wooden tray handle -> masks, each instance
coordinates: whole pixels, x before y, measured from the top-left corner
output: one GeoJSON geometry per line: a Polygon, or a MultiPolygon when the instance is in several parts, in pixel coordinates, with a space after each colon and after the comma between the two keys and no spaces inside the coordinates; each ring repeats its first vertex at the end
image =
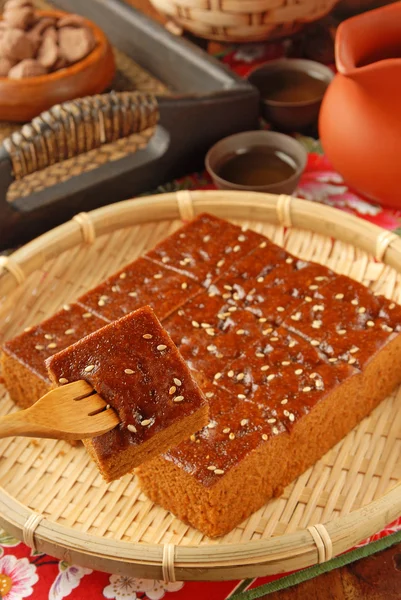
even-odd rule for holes
{"type": "Polygon", "coordinates": [[[3,144],[11,159],[14,179],[19,179],[31,173],[112,142],[156,125],[159,119],[159,111],[157,99],[154,95],[134,92],[111,92],[107,94],[86,97],[56,105],[40,115],[4,140],[3,144]]]}

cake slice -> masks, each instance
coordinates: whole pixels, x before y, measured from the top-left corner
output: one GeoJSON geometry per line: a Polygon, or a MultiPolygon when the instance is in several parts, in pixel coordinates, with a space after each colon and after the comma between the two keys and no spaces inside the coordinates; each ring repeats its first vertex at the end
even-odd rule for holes
{"type": "Polygon", "coordinates": [[[119,415],[121,422],[119,426],[106,434],[83,441],[106,481],[111,481],[124,475],[140,464],[168,450],[204,427],[208,421],[208,407],[206,398],[192,377],[188,368],[168,334],[163,328],[151,308],[147,305],[89,335],[71,346],[49,358],[46,362],[53,384],[66,383],[82,379],[86,380],[119,415]]]}

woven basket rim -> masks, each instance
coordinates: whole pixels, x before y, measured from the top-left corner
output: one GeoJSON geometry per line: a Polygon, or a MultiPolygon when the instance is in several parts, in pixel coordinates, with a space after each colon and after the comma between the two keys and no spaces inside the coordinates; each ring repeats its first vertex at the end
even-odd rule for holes
{"type": "MultiPolygon", "coordinates": [[[[25,276],[39,268],[53,256],[82,243],[88,243],[92,237],[106,234],[132,225],[180,218],[186,220],[202,212],[208,211],[223,217],[266,221],[274,225],[293,226],[347,242],[381,259],[386,264],[401,272],[401,238],[377,226],[334,208],[293,197],[251,192],[201,191],[182,191],[128,200],[93,210],[48,232],[17,250],[4,263],[5,269],[0,272],[0,294],[5,295],[18,286],[17,274],[25,276]]],[[[243,575],[254,576],[287,571],[319,563],[318,548],[311,533],[306,529],[270,538],[244,542],[194,546],[176,545],[172,569],[177,580],[232,579],[243,575]]],[[[145,572],[156,579],[162,579],[165,572],[165,544],[120,541],[84,533],[43,518],[35,530],[36,545],[43,551],[65,560],[73,561],[105,571],[137,575],[145,572]]],[[[401,485],[397,484],[390,491],[371,503],[325,524],[333,549],[333,555],[338,555],[378,531],[401,514],[401,485]]],[[[21,540],[24,536],[26,521],[35,513],[0,487],[0,524],[21,540]]]]}

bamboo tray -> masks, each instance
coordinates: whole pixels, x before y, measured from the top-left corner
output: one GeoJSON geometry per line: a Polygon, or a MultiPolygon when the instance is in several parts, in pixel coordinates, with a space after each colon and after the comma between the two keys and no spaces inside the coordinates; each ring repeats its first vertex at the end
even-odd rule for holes
{"type": "MultiPolygon", "coordinates": [[[[215,580],[244,578],[284,572],[322,562],[345,551],[382,528],[401,514],[401,392],[400,388],[321,460],[289,486],[280,497],[270,502],[225,537],[210,540],[149,501],[141,492],[133,475],[106,485],[83,448],[72,448],[62,441],[13,438],[0,441],[0,523],[13,535],[60,559],[109,572],[166,580],[215,580]]],[[[3,260],[4,269],[0,274],[0,334],[4,339],[41,320],[131,260],[179,226],[179,219],[188,219],[206,210],[262,232],[304,259],[315,260],[366,284],[396,301],[401,299],[401,239],[394,234],[332,208],[286,196],[222,191],[196,192],[186,191],[131,200],[101,208],[72,220],[31,242],[3,260]]],[[[14,409],[4,389],[0,385],[0,414],[6,414],[14,409]]]]}

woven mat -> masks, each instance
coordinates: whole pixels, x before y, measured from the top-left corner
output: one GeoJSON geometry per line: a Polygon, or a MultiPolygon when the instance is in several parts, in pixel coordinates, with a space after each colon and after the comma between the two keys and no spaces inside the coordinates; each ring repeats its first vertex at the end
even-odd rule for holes
{"type": "MultiPolygon", "coordinates": [[[[95,169],[108,162],[117,160],[146,146],[153,133],[153,128],[103,146],[99,149],[94,150],[52,166],[28,176],[21,180],[13,183],[8,190],[7,198],[10,202],[20,197],[24,197],[67,180],[72,177],[95,169]]],[[[110,89],[118,91],[140,91],[158,94],[169,94],[168,88],[162,83],[142,68],[124,53],[114,48],[114,52],[117,69],[116,75],[110,89]]],[[[11,122],[0,122],[0,142],[14,131],[19,130],[23,124],[11,122]]],[[[36,0],[35,5],[40,9],[46,9],[53,8],[49,4],[40,0],[36,0]]],[[[0,1],[0,10],[3,3],[0,1]]]]}

